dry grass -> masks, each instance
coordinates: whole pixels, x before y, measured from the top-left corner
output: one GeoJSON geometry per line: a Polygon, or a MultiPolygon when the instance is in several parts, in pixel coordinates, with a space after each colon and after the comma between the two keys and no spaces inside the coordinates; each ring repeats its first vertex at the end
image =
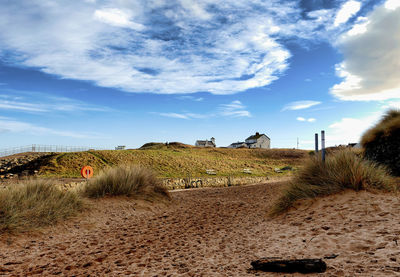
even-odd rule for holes
{"type": "Polygon", "coordinates": [[[324,164],[320,157],[312,157],[296,175],[289,185],[275,204],[273,209],[270,215],[277,215],[289,209],[297,200],[313,198],[333,194],[347,189],[376,191],[376,190],[391,191],[395,190],[395,182],[391,176],[387,173],[386,169],[370,161],[364,159],[355,153],[349,150],[342,150],[334,153],[328,156],[324,164]]]}
{"type": "Polygon", "coordinates": [[[63,191],[51,183],[41,180],[30,181],[24,184],[19,184],[0,191],[0,232],[9,231],[23,231],[28,229],[47,225],[51,225],[61,220],[76,214],[83,210],[83,202],[76,193],[68,191],[63,191]]]}
{"type": "Polygon", "coordinates": [[[400,110],[389,110],[380,122],[366,132],[363,136],[361,142],[365,150],[365,157],[372,160],[387,166],[393,175],[400,176],[400,110]]]}
{"type": "MultiPolygon", "coordinates": [[[[159,149],[152,149],[151,147],[145,150],[110,150],[57,154],[40,167],[39,174],[46,177],[80,177],[80,169],[85,165],[89,165],[93,167],[96,173],[108,167],[126,164],[137,164],[144,167],[153,169],[159,177],[178,178],[190,175],[196,177],[207,177],[206,170],[213,169],[217,172],[217,176],[232,176],[236,177],[247,176],[242,170],[249,167],[252,171],[252,176],[273,176],[279,174],[274,172],[274,168],[280,168],[286,166],[290,166],[296,168],[302,165],[304,161],[308,156],[308,151],[288,149],[232,149],[218,148],[172,147],[170,142],[169,147],[163,146],[159,149]]],[[[290,174],[288,171],[283,174],[290,174]]]]}
{"type": "Polygon", "coordinates": [[[400,110],[389,110],[383,117],[380,122],[378,122],[375,126],[370,129],[366,131],[361,140],[361,143],[364,147],[370,143],[372,143],[379,139],[380,137],[385,136],[390,136],[397,132],[400,128],[400,110]]]}
{"type": "Polygon", "coordinates": [[[107,196],[126,196],[130,197],[134,196],[148,198],[160,196],[160,197],[169,198],[168,190],[160,183],[153,171],[143,167],[132,165],[123,165],[106,169],[88,183],[83,190],[83,195],[93,198],[97,198],[107,196]]]}

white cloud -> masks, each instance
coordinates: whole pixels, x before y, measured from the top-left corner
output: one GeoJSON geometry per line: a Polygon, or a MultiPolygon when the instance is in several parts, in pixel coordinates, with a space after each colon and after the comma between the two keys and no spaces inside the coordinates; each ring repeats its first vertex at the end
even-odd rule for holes
{"type": "Polygon", "coordinates": [[[164,117],[168,117],[182,119],[190,119],[190,116],[186,114],[174,113],[159,113],[157,114],[164,117]]]}
{"type": "Polygon", "coordinates": [[[81,139],[86,138],[99,138],[100,134],[91,134],[79,132],[60,130],[56,130],[48,128],[35,125],[30,123],[19,121],[12,119],[8,118],[0,117],[0,128],[1,132],[5,132],[24,133],[34,135],[54,135],[64,137],[68,137],[81,139]]]}
{"type": "Polygon", "coordinates": [[[164,117],[168,117],[182,119],[202,119],[216,117],[230,117],[234,118],[241,117],[251,117],[251,114],[241,102],[236,100],[228,104],[224,104],[220,105],[217,111],[202,114],[186,112],[182,113],[177,113],[173,112],[167,113],[153,113],[164,117]]]}
{"type": "Polygon", "coordinates": [[[102,21],[109,24],[113,26],[130,28],[134,30],[141,31],[145,29],[145,27],[141,24],[131,21],[131,17],[132,17],[128,11],[125,11],[117,9],[104,9],[100,10],[96,10],[94,13],[94,17],[98,20],[102,21]]]}
{"type": "Polygon", "coordinates": [[[229,104],[224,104],[220,106],[220,113],[222,116],[235,117],[251,117],[251,115],[249,111],[245,110],[246,106],[243,105],[240,101],[236,100],[237,101],[233,101],[229,104]]]}
{"type": "Polygon", "coordinates": [[[361,137],[363,133],[375,124],[381,117],[384,112],[377,112],[361,118],[343,118],[339,121],[335,122],[329,126],[329,128],[326,132],[326,145],[329,146],[359,142],[361,137]]]}
{"type": "Polygon", "coordinates": [[[361,3],[357,1],[350,0],[342,5],[341,9],[338,12],[335,18],[334,25],[334,26],[338,26],[344,23],[345,23],[354,15],[359,11],[361,7],[361,3]]]}
{"type": "Polygon", "coordinates": [[[382,105],[382,108],[385,109],[399,109],[400,111],[400,101],[390,101],[382,105]]]}
{"type": "Polygon", "coordinates": [[[15,110],[23,112],[35,112],[39,113],[54,112],[68,112],[87,111],[100,112],[111,111],[110,108],[87,104],[83,102],[65,97],[56,97],[46,94],[38,92],[33,92],[13,90],[5,89],[7,90],[0,90],[1,91],[8,94],[0,94],[0,109],[11,110],[15,110]]]}
{"type": "Polygon", "coordinates": [[[400,19],[400,9],[395,7],[392,1],[388,1],[389,5],[392,9],[385,8],[384,5],[376,8],[368,17],[363,19],[357,26],[348,32],[342,35],[337,44],[344,57],[344,61],[337,66],[337,75],[343,78],[342,82],[331,87],[331,93],[343,100],[382,100],[394,98],[400,98],[400,80],[399,76],[400,68],[400,19]]]}
{"type": "Polygon", "coordinates": [[[189,0],[155,1],[136,0],[128,1],[69,1],[15,0],[1,7],[0,13],[0,56],[7,57],[6,61],[13,65],[32,67],[38,70],[64,78],[90,81],[99,86],[115,88],[130,92],[173,93],[190,93],[207,91],[216,94],[231,94],[252,88],[266,86],[278,78],[288,67],[290,52],[282,43],[280,39],[290,36],[302,37],[315,37],[313,30],[319,25],[311,20],[302,20],[301,11],[295,2],[264,1],[252,0],[244,2],[238,1],[197,1],[189,0]]]}
{"type": "Polygon", "coordinates": [[[400,7],[400,1],[398,0],[388,0],[387,2],[386,0],[385,7],[386,8],[390,10],[394,10],[400,7]]]}
{"type": "Polygon", "coordinates": [[[317,101],[303,100],[305,101],[297,101],[289,103],[283,107],[282,111],[289,110],[298,110],[310,108],[310,107],[321,104],[321,102],[317,101]]]}
{"type": "Polygon", "coordinates": [[[196,97],[189,95],[181,95],[183,96],[178,96],[177,99],[182,100],[191,100],[196,102],[200,102],[204,100],[204,98],[200,97],[196,97]]]}
{"type": "Polygon", "coordinates": [[[42,105],[37,105],[29,103],[19,102],[6,100],[0,99],[0,109],[6,109],[23,111],[28,112],[43,112],[48,111],[44,108],[40,106],[42,105]]]}
{"type": "Polygon", "coordinates": [[[315,118],[311,118],[297,117],[296,120],[303,122],[315,122],[316,120],[315,118]]]}

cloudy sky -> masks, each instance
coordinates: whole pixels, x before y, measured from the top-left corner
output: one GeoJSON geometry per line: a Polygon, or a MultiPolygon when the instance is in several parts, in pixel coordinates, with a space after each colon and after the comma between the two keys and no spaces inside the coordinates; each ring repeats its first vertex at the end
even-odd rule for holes
{"type": "Polygon", "coordinates": [[[326,130],[327,145],[345,144],[358,141],[360,135],[390,107],[400,108],[400,0],[352,0],[348,1],[312,0],[168,0],[77,0],[4,0],[0,4],[0,148],[33,144],[42,144],[111,147],[122,144],[134,149],[149,141],[178,141],[194,145],[195,140],[215,137],[218,146],[226,146],[233,142],[241,141],[256,131],[265,133],[272,139],[272,147],[295,148],[298,137],[301,148],[312,149],[314,133],[326,130]]]}

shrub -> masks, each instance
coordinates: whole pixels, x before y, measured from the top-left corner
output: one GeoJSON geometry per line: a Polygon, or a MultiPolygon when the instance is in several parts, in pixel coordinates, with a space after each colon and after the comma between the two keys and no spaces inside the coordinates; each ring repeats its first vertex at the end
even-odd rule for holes
{"type": "Polygon", "coordinates": [[[324,196],[340,192],[346,189],[361,190],[379,190],[390,191],[394,190],[394,181],[387,172],[385,168],[362,158],[350,150],[341,150],[327,157],[325,163],[318,157],[312,157],[296,175],[282,195],[275,204],[271,213],[272,215],[276,215],[285,211],[291,207],[295,201],[302,199],[314,198],[320,196],[324,196]]]}
{"type": "Polygon", "coordinates": [[[0,231],[13,230],[20,230],[54,224],[60,220],[71,216],[83,210],[83,202],[76,193],[68,191],[63,191],[47,181],[40,180],[37,180],[12,186],[0,191],[0,231]]]}
{"type": "Polygon", "coordinates": [[[366,158],[377,162],[387,166],[393,175],[400,176],[400,110],[389,110],[386,114],[377,124],[366,132],[361,139],[361,143],[365,150],[364,154],[366,158]]]}
{"type": "Polygon", "coordinates": [[[153,171],[143,167],[131,165],[124,165],[120,166],[109,168],[102,172],[96,177],[89,181],[89,183],[84,187],[83,192],[84,195],[92,198],[97,198],[107,196],[146,196],[144,197],[153,196],[160,196],[169,198],[168,190],[160,183],[153,171]]]}

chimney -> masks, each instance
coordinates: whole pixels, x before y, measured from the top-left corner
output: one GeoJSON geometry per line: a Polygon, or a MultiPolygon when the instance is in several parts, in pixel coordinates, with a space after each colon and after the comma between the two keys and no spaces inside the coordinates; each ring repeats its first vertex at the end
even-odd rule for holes
{"type": "Polygon", "coordinates": [[[215,145],[215,138],[213,136],[211,139],[211,143],[212,141],[215,145]]]}

